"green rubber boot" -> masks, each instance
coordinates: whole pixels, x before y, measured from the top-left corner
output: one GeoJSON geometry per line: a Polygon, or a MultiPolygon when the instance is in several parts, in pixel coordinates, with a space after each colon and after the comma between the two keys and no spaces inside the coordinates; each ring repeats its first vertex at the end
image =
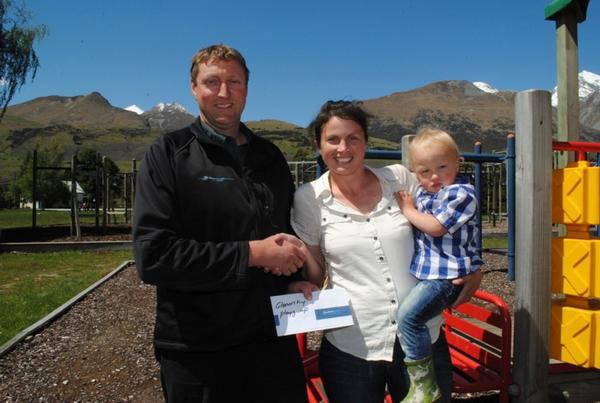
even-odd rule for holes
{"type": "Polygon", "coordinates": [[[406,396],[402,401],[402,403],[429,403],[434,402],[441,398],[441,393],[436,382],[433,364],[433,360],[431,356],[415,361],[411,361],[405,362],[409,376],[410,382],[410,387],[406,396]]]}

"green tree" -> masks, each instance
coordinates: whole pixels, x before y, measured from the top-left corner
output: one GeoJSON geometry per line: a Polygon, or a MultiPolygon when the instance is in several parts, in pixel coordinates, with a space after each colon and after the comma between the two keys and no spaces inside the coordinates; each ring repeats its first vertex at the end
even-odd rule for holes
{"type": "Polygon", "coordinates": [[[46,26],[42,25],[32,27],[28,25],[31,18],[30,14],[25,8],[23,1],[4,0],[0,0],[0,121],[4,115],[7,107],[15,93],[26,81],[27,76],[30,72],[33,80],[39,66],[39,59],[33,47],[34,42],[46,36],[47,32],[46,26]]]}
{"type": "MultiPolygon", "coordinates": [[[[96,177],[94,174],[97,168],[102,169],[102,160],[97,157],[98,153],[95,149],[86,148],[78,152],[78,181],[84,190],[85,194],[84,199],[90,202],[95,199],[96,177]]],[[[119,175],[120,170],[114,161],[108,157],[106,157],[108,172],[111,183],[111,194],[115,197],[122,197],[122,175],[119,175]]],[[[100,191],[98,197],[98,202],[102,203],[102,191],[100,191]]]]}
{"type": "Polygon", "coordinates": [[[11,200],[9,195],[7,191],[8,185],[6,186],[2,183],[0,183],[0,209],[4,208],[11,207],[10,202],[11,200]]]}

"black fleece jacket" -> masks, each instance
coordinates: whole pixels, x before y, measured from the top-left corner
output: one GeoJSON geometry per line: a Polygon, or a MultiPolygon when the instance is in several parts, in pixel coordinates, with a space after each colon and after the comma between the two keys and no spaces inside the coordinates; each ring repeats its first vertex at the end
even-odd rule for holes
{"type": "Polygon", "coordinates": [[[288,279],[267,274],[260,269],[248,267],[248,241],[264,238],[280,232],[290,232],[289,216],[293,193],[293,181],[286,162],[278,148],[268,141],[256,136],[246,126],[241,126],[248,139],[244,158],[238,158],[222,143],[209,136],[197,121],[189,127],[163,135],[147,152],[137,177],[134,225],[133,231],[136,266],[142,280],[157,287],[155,346],[161,349],[196,351],[218,350],[255,341],[263,341],[276,337],[269,296],[284,293],[288,279]]]}

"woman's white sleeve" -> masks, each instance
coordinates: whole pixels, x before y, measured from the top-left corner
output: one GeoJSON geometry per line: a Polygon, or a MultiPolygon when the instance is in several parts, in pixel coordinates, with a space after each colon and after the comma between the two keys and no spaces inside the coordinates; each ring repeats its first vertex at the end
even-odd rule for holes
{"type": "Polygon", "coordinates": [[[406,167],[400,164],[395,164],[388,166],[392,171],[397,182],[397,185],[395,186],[394,191],[403,190],[407,191],[414,197],[416,196],[419,184],[416,178],[413,173],[409,171],[406,167]]]}

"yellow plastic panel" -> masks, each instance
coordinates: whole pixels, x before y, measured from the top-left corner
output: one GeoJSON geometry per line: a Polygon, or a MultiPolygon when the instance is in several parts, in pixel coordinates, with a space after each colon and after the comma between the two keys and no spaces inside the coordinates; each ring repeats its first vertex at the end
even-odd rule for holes
{"type": "Polygon", "coordinates": [[[561,238],[552,238],[552,262],[551,285],[552,292],[588,298],[600,298],[600,239],[583,239],[561,238]]]}
{"type": "Polygon", "coordinates": [[[553,172],[553,191],[552,195],[553,199],[552,218],[553,223],[597,225],[595,224],[600,224],[600,167],[591,167],[587,161],[579,161],[566,168],[555,170],[553,172]]]}
{"type": "Polygon", "coordinates": [[[600,322],[600,311],[594,311],[553,304],[551,311],[550,356],[550,357],[556,359],[579,366],[587,368],[593,367],[600,368],[600,359],[595,357],[600,354],[598,351],[599,346],[598,340],[600,336],[598,327],[600,322]]]}
{"type": "Polygon", "coordinates": [[[596,329],[593,348],[594,353],[592,361],[592,367],[600,369],[600,312],[595,310],[595,323],[596,329]]]}

